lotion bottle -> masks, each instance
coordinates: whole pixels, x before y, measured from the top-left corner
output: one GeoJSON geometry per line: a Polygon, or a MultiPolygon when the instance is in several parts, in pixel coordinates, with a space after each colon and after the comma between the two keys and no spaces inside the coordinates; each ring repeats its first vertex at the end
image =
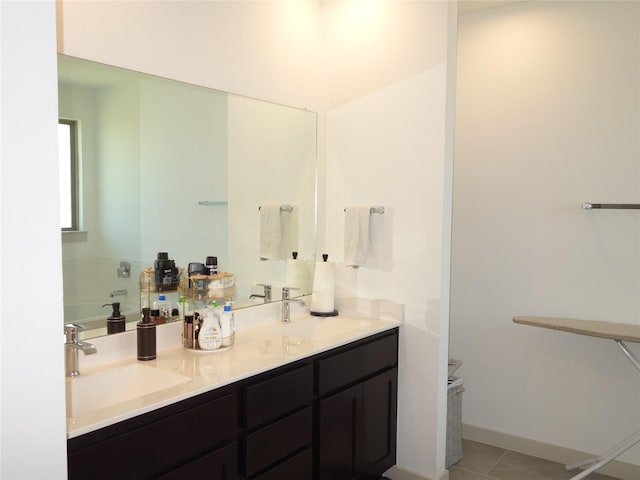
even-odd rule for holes
{"type": "Polygon", "coordinates": [[[234,315],[231,309],[231,302],[226,300],[223,311],[220,315],[220,323],[222,335],[223,338],[227,338],[231,336],[234,332],[235,326],[234,315]]]}
{"type": "Polygon", "coordinates": [[[222,334],[219,321],[215,309],[218,303],[212,301],[207,307],[203,322],[200,328],[198,336],[198,344],[201,350],[215,350],[220,348],[222,341],[222,334]]]}

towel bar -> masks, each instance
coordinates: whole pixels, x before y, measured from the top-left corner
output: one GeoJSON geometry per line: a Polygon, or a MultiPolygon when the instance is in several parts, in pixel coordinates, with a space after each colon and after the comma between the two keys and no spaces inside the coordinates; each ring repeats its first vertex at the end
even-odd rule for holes
{"type": "MultiPolygon", "coordinates": [[[[282,212],[286,212],[290,213],[293,212],[293,205],[281,205],[280,207],[280,211],[282,212]]],[[[260,207],[259,205],[258,210],[261,210],[261,206],[260,207]]]]}
{"type": "Polygon", "coordinates": [[[596,203],[586,202],[582,204],[582,208],[587,210],[596,209],[640,209],[640,204],[614,204],[596,203]]]}
{"type": "MultiPolygon", "coordinates": [[[[383,206],[373,206],[375,207],[370,207],[369,213],[372,214],[384,214],[385,212],[385,207],[383,206]]],[[[344,209],[345,213],[346,211],[346,206],[344,209]]]]}

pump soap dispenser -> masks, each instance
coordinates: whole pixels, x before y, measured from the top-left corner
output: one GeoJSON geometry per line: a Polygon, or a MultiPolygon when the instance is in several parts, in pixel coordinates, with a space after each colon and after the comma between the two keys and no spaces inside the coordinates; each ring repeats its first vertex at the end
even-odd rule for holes
{"type": "Polygon", "coordinates": [[[120,313],[120,303],[118,302],[108,304],[104,304],[103,307],[112,306],[112,312],[111,316],[107,317],[107,334],[113,334],[123,332],[125,331],[125,325],[126,317],[120,313]]]}
{"type": "Polygon", "coordinates": [[[150,316],[150,309],[146,307],[142,309],[143,317],[142,321],[137,324],[137,358],[142,361],[153,360],[156,358],[156,325],[152,320],[150,316]]]}

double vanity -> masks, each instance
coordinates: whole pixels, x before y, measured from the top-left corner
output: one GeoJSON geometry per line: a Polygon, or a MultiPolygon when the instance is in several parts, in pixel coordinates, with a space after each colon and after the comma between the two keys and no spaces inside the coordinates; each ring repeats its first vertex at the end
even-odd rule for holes
{"type": "Polygon", "coordinates": [[[398,334],[403,308],[390,302],[350,299],[339,304],[340,316],[324,318],[309,316],[304,307],[292,306],[292,322],[281,323],[279,302],[236,312],[236,344],[227,350],[204,353],[181,348],[181,322],[159,326],[157,360],[145,362],[136,361],[135,331],[94,339],[97,354],[80,357],[80,376],[67,379],[68,478],[127,478],[296,479],[377,479],[395,463],[396,441],[398,334]]]}

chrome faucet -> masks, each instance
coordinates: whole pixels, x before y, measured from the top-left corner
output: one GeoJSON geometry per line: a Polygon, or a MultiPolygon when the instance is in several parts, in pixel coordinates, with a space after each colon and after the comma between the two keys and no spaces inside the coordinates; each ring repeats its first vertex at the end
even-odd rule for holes
{"type": "Polygon", "coordinates": [[[290,290],[298,290],[298,288],[288,287],[282,287],[282,322],[286,323],[290,323],[290,303],[293,302],[303,306],[306,305],[303,299],[290,299],[290,290]]]}
{"type": "Polygon", "coordinates": [[[258,285],[263,287],[264,289],[264,295],[253,294],[249,296],[250,299],[257,298],[262,298],[264,299],[264,303],[268,303],[271,302],[272,298],[272,289],[271,285],[265,284],[258,284],[258,285]]]}
{"type": "Polygon", "coordinates": [[[120,296],[126,296],[128,292],[127,291],[126,289],[122,289],[120,290],[116,290],[111,292],[109,296],[111,297],[120,296]]]}
{"type": "Polygon", "coordinates": [[[67,324],[64,329],[65,337],[65,342],[64,346],[65,350],[65,376],[72,377],[79,375],[79,368],[78,351],[81,350],[85,355],[94,354],[97,352],[96,346],[90,343],[78,340],[78,329],[85,328],[81,326],[73,324],[67,324]]]}

